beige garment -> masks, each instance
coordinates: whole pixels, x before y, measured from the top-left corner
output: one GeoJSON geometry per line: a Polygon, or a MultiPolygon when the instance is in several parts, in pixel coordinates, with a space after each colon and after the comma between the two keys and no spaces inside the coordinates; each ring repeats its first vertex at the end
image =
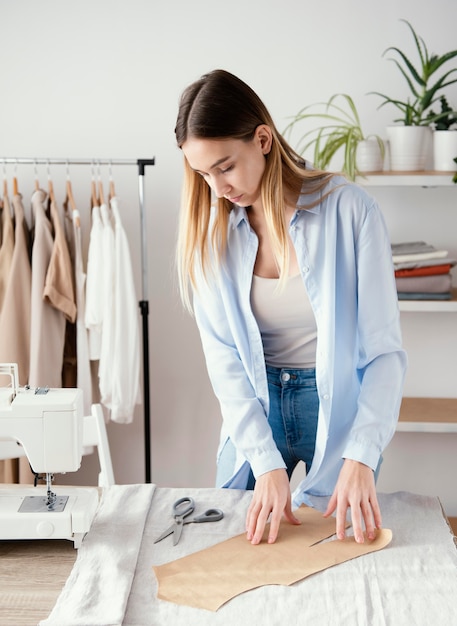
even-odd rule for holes
{"type": "MultiPolygon", "coordinates": [[[[62,372],[62,387],[77,387],[77,357],[76,334],[76,322],[72,323],[67,318],[66,322],[62,372]]],[[[75,245],[72,227],[71,211],[68,206],[68,195],[63,205],[63,213],[64,231],[71,262],[72,268],[73,285],[75,290],[75,279],[74,275],[75,267],[75,245]]],[[[75,291],[75,299],[76,299],[76,289],[75,291]]],[[[76,307],[78,308],[77,300],[76,307]]]]}
{"type": "Polygon", "coordinates": [[[76,319],[76,306],[73,279],[73,270],[64,230],[56,204],[53,200],[50,204],[50,210],[51,220],[54,230],[54,243],[50,263],[48,269],[43,293],[43,297],[58,310],[61,311],[70,322],[74,323],[76,319]]]}
{"type": "Polygon", "coordinates": [[[4,299],[8,279],[10,272],[14,249],[14,226],[12,218],[10,204],[7,196],[4,196],[3,200],[2,219],[2,241],[0,249],[0,311],[1,311],[4,299]]]}
{"type": "Polygon", "coordinates": [[[53,227],[46,214],[45,205],[47,193],[41,189],[34,192],[31,199],[35,225],[35,231],[32,254],[31,307],[32,305],[29,384],[33,387],[41,386],[62,387],[62,368],[64,347],[66,319],[62,311],[58,310],[48,301],[43,298],[43,294],[46,278],[54,247],[53,227]]]}
{"type": "MultiPolygon", "coordinates": [[[[0,201],[0,209],[2,210],[1,229],[0,264],[0,312],[2,306],[7,280],[9,274],[14,246],[14,228],[12,220],[8,197],[4,196],[3,202],[0,201]],[[9,236],[8,231],[12,234],[9,236]]],[[[0,461],[0,483],[12,483],[17,482],[18,477],[17,464],[15,461],[5,460],[7,461],[0,461]]]]}
{"type": "Polygon", "coordinates": [[[14,362],[18,364],[19,380],[20,386],[28,383],[29,376],[30,348],[31,293],[31,267],[29,253],[29,236],[28,229],[25,219],[21,195],[15,195],[12,200],[15,214],[15,242],[12,260],[4,297],[3,305],[0,315],[0,362],[14,362]]]}

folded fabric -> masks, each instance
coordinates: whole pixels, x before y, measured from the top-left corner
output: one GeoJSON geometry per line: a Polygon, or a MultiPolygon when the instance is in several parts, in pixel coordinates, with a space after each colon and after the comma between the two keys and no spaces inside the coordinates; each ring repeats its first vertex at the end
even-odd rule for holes
{"type": "Polygon", "coordinates": [[[418,253],[416,254],[403,254],[399,255],[395,254],[392,258],[394,263],[407,262],[423,260],[437,259],[441,259],[447,257],[449,251],[445,250],[437,250],[433,252],[418,253]]]}
{"type": "Polygon", "coordinates": [[[395,270],[395,277],[398,278],[404,277],[405,278],[409,277],[424,276],[437,275],[446,274],[450,272],[452,264],[448,263],[450,264],[428,265],[420,267],[416,267],[407,269],[401,269],[395,270]]]}
{"type": "Polygon", "coordinates": [[[389,544],[393,533],[387,529],[378,530],[374,540],[358,544],[352,536],[343,541],[335,540],[314,545],[318,541],[329,536],[329,521],[331,521],[331,534],[335,529],[335,519],[327,520],[318,511],[302,506],[295,514],[303,521],[299,527],[284,521],[281,523],[280,536],[275,544],[269,544],[265,541],[255,546],[247,542],[245,533],[206,549],[163,565],[153,567],[158,580],[158,598],[180,604],[215,611],[232,598],[244,592],[265,585],[290,585],[315,573],[365,554],[380,550],[389,544]]]}
{"type": "Polygon", "coordinates": [[[452,267],[457,264],[457,260],[448,257],[443,258],[423,260],[415,260],[408,262],[394,263],[394,269],[399,270],[417,268],[439,266],[443,264],[443,263],[451,265],[452,267]]]}
{"type": "Polygon", "coordinates": [[[452,292],[438,293],[423,293],[419,292],[415,293],[401,292],[397,292],[398,300],[452,300],[452,292]]]}
{"type": "Polygon", "coordinates": [[[142,540],[145,522],[151,506],[155,485],[139,485],[113,486],[104,490],[101,501],[90,531],[84,539],[71,573],[53,610],[48,618],[40,622],[40,626],[102,626],[122,624],[142,540]]]}
{"type": "Polygon", "coordinates": [[[443,258],[448,255],[448,250],[438,250],[433,246],[422,241],[415,242],[408,242],[396,244],[391,244],[392,255],[394,264],[395,263],[443,258]]]}
{"type": "Polygon", "coordinates": [[[416,241],[414,242],[404,242],[393,244],[391,244],[392,254],[412,254],[429,252],[433,252],[436,250],[435,247],[423,241],[416,241]]]}
{"type": "Polygon", "coordinates": [[[452,279],[449,273],[441,275],[407,277],[400,277],[395,279],[398,292],[406,293],[411,292],[434,293],[439,293],[450,292],[452,284],[452,279]]]}

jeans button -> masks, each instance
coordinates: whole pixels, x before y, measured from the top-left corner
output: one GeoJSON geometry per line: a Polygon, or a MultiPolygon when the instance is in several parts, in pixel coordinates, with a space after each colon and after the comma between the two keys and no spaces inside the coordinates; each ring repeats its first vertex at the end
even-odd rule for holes
{"type": "Polygon", "coordinates": [[[284,382],[288,382],[290,379],[290,374],[286,372],[285,371],[282,375],[282,381],[284,382]]]}

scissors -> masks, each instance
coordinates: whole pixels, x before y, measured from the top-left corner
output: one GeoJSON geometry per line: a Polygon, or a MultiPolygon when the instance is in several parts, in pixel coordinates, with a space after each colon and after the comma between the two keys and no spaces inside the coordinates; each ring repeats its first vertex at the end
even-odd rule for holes
{"type": "Polygon", "coordinates": [[[192,497],[184,497],[177,500],[173,505],[172,512],[175,522],[161,534],[153,543],[157,543],[173,533],[173,545],[177,545],[181,536],[183,527],[185,524],[192,523],[200,523],[220,521],[224,515],[220,509],[209,509],[199,516],[189,519],[188,516],[195,510],[195,503],[192,497]]]}

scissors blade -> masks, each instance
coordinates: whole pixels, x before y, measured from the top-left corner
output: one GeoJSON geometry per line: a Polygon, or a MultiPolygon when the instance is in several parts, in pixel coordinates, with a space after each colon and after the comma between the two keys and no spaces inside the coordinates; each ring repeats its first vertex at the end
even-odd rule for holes
{"type": "Polygon", "coordinates": [[[183,526],[183,522],[181,519],[179,522],[178,520],[174,526],[173,532],[174,530],[173,539],[173,544],[175,547],[178,543],[180,539],[182,532],[183,526]]]}
{"type": "Polygon", "coordinates": [[[170,535],[170,534],[174,533],[176,528],[176,524],[173,524],[163,532],[154,542],[154,544],[159,542],[170,535]]]}

